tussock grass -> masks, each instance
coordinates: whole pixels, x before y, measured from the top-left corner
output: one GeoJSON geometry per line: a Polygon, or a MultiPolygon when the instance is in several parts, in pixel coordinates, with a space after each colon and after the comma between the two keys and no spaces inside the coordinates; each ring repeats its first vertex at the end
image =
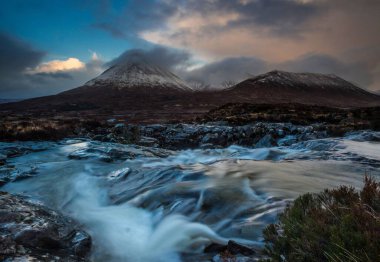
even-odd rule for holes
{"type": "Polygon", "coordinates": [[[328,261],[345,262],[380,261],[380,183],[375,181],[373,177],[365,176],[363,190],[357,191],[351,187],[343,186],[330,190],[326,190],[318,194],[306,194],[299,197],[285,209],[277,224],[271,224],[263,231],[266,243],[266,252],[272,261],[289,261],[293,262],[300,261],[328,261]]]}

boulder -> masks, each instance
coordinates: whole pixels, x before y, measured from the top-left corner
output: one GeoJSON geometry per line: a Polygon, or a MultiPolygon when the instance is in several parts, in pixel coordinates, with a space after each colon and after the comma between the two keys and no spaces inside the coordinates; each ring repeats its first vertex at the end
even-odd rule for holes
{"type": "Polygon", "coordinates": [[[256,143],[255,148],[272,147],[277,146],[277,142],[276,141],[272,136],[273,135],[267,134],[256,143]]]}
{"type": "Polygon", "coordinates": [[[4,192],[0,192],[0,261],[66,261],[70,262],[81,261],[86,261],[91,248],[91,237],[85,232],[79,229],[75,222],[41,205],[27,201],[21,197],[12,195],[4,192]]]}

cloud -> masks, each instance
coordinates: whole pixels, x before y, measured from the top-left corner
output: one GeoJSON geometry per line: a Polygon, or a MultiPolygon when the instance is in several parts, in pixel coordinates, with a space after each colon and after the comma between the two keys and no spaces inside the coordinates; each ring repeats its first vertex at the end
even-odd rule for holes
{"type": "Polygon", "coordinates": [[[199,68],[192,70],[179,73],[183,78],[189,82],[200,82],[204,83],[213,87],[221,87],[222,83],[226,81],[236,82],[236,83],[258,74],[266,72],[268,66],[266,62],[260,59],[252,57],[238,57],[234,58],[229,58],[207,64],[199,68]]]}
{"type": "Polygon", "coordinates": [[[41,63],[46,53],[36,49],[24,42],[20,40],[5,34],[0,34],[0,98],[26,98],[53,94],[79,86],[101,73],[104,69],[103,67],[104,63],[98,56],[93,54],[91,60],[85,64],[77,59],[57,60],[45,63],[41,63]],[[30,72],[31,68],[33,68],[34,72],[30,72]]]}
{"type": "MultiPolygon", "coordinates": [[[[143,39],[152,43],[175,48],[185,49],[196,56],[213,63],[231,57],[254,57],[275,65],[299,59],[310,54],[320,54],[340,61],[337,65],[329,64],[329,68],[338,72],[367,88],[380,88],[379,78],[376,74],[380,65],[380,35],[376,25],[380,24],[380,1],[376,0],[242,0],[235,1],[225,0],[210,0],[206,1],[186,0],[177,5],[177,9],[157,26],[140,30],[138,35],[143,39]],[[348,68],[355,68],[359,72],[352,71],[348,68]],[[338,66],[343,69],[333,68],[338,66]]],[[[316,66],[312,63],[308,63],[310,72],[316,66]]],[[[164,1],[172,5],[174,1],[164,1]]]]}
{"type": "Polygon", "coordinates": [[[277,68],[282,69],[289,71],[296,72],[310,72],[328,74],[335,74],[362,87],[368,87],[375,81],[373,76],[366,66],[366,65],[360,62],[352,62],[350,63],[342,61],[337,58],[331,56],[320,54],[308,54],[289,61],[276,65],[277,68]]]}
{"type": "Polygon", "coordinates": [[[156,47],[147,50],[139,49],[134,49],[128,50],[123,53],[118,57],[114,59],[106,64],[107,66],[111,66],[115,64],[120,63],[134,59],[142,59],[148,62],[159,66],[165,69],[170,70],[176,70],[189,66],[191,63],[191,54],[187,51],[169,48],[167,48],[160,46],[154,46],[156,47]]]}
{"type": "Polygon", "coordinates": [[[42,63],[33,68],[29,68],[25,71],[30,74],[47,73],[54,73],[68,71],[82,70],[85,69],[86,64],[76,58],[69,58],[66,60],[54,60],[47,62],[42,63]]]}
{"type": "Polygon", "coordinates": [[[0,76],[1,78],[20,73],[28,67],[33,67],[40,63],[46,53],[35,49],[29,45],[25,43],[20,40],[0,32],[0,76]]]}
{"type": "Polygon", "coordinates": [[[162,1],[140,0],[133,0],[131,1],[122,1],[121,4],[117,5],[111,1],[87,1],[86,6],[93,11],[96,21],[92,26],[100,30],[107,32],[115,38],[130,39],[135,37],[139,31],[147,29],[158,28],[165,25],[166,18],[174,14],[177,10],[178,6],[178,2],[166,0],[162,1]]]}
{"type": "Polygon", "coordinates": [[[364,88],[372,85],[377,82],[375,75],[371,73],[365,65],[356,62],[348,63],[331,56],[320,54],[309,54],[298,57],[294,59],[279,63],[274,63],[253,57],[233,57],[214,62],[209,63],[199,68],[192,70],[178,72],[179,75],[189,82],[199,82],[217,88],[223,88],[223,82],[228,81],[237,83],[246,79],[269,71],[278,69],[293,72],[307,72],[329,74],[335,74],[364,88]]]}

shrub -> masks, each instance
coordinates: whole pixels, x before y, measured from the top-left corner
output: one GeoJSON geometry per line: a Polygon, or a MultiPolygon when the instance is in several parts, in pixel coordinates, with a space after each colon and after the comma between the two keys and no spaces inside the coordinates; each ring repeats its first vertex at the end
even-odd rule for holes
{"type": "Polygon", "coordinates": [[[264,231],[264,236],[266,243],[266,252],[272,261],[311,261],[380,261],[380,184],[372,178],[366,176],[363,189],[358,193],[353,187],[342,186],[336,189],[326,190],[318,194],[306,194],[299,197],[292,204],[288,206],[280,217],[278,224],[270,224],[264,231]]]}

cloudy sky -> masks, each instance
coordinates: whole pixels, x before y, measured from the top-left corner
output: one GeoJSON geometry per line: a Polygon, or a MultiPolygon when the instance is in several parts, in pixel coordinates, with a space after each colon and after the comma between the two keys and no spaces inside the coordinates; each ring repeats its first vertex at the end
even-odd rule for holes
{"type": "Polygon", "coordinates": [[[100,73],[110,64],[134,49],[141,49],[161,65],[173,71],[190,83],[201,83],[219,88],[224,81],[240,81],[252,76],[275,69],[302,72],[334,73],[369,90],[380,90],[380,0],[374,0],[123,0],[80,0],[10,0],[1,2],[0,15],[0,98],[25,98],[52,94],[79,86],[100,73]]]}

